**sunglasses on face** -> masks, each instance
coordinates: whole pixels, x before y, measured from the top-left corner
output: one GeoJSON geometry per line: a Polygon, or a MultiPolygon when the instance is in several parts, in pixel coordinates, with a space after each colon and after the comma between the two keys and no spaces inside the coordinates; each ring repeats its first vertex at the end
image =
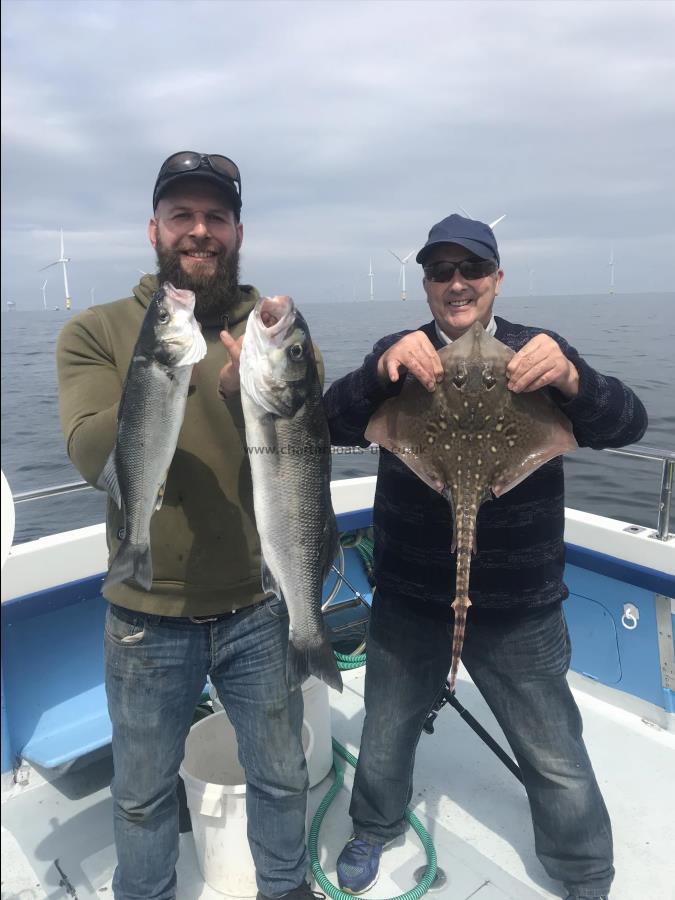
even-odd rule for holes
{"type": "Polygon", "coordinates": [[[454,277],[457,270],[465,280],[476,280],[495,273],[498,267],[496,261],[488,259],[467,259],[459,262],[439,261],[423,267],[425,278],[429,281],[435,283],[449,283],[454,277]]]}
{"type": "Polygon", "coordinates": [[[191,151],[184,151],[172,155],[163,164],[159,174],[159,179],[164,175],[190,171],[193,171],[207,165],[215,172],[228,178],[236,184],[239,197],[241,197],[241,181],[239,169],[233,161],[223,155],[213,154],[206,155],[191,151]]]}

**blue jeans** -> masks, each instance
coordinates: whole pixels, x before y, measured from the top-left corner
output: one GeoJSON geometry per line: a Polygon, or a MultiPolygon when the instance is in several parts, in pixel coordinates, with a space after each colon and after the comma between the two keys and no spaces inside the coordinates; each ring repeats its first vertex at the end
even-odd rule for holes
{"type": "Polygon", "coordinates": [[[211,622],[197,623],[187,619],[149,615],[109,606],[105,630],[105,663],[108,704],[113,726],[113,777],[114,825],[118,864],[113,881],[115,900],[173,900],[176,896],[176,866],[179,844],[178,772],[195,709],[209,674],[236,732],[241,763],[246,773],[248,834],[260,892],[275,898],[300,885],[306,874],[305,820],[308,779],[301,738],[303,703],[301,689],[288,693],[285,671],[289,619],[284,603],[275,599],[211,622]]]}
{"type": "MultiPolygon", "coordinates": [[[[536,853],[550,877],[562,881],[573,897],[596,898],[607,894],[613,878],[611,825],[583,740],[581,717],[565,678],[570,659],[570,641],[561,606],[557,604],[523,615],[482,616],[474,622],[469,614],[462,660],[502,728],[520,767],[531,808],[536,853]]],[[[392,839],[405,830],[404,811],[412,796],[412,781],[415,753],[424,723],[444,687],[450,664],[452,626],[415,613],[409,605],[375,594],[368,635],[365,692],[366,715],[350,810],[356,836],[378,844],[392,839]],[[392,698],[396,698],[396,710],[392,715],[392,698]]]]}

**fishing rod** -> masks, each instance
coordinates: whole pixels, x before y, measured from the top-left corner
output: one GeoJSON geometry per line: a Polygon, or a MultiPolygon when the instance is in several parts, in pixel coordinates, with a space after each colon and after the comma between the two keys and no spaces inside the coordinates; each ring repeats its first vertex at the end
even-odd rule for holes
{"type": "Polygon", "coordinates": [[[520,782],[524,783],[520,768],[508,755],[489,733],[460,702],[456,697],[455,691],[450,689],[449,681],[445,686],[424,725],[423,730],[428,734],[434,734],[434,722],[441,708],[447,704],[453,707],[470,727],[495,754],[520,782]]]}

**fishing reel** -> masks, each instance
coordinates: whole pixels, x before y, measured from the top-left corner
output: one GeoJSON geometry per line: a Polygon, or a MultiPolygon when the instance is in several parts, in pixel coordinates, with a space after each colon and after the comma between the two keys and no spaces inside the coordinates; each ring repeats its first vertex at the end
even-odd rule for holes
{"type": "Polygon", "coordinates": [[[449,682],[447,682],[428,716],[423,726],[423,731],[429,734],[434,734],[434,723],[441,709],[447,704],[453,701],[455,692],[450,690],[449,682]]]}

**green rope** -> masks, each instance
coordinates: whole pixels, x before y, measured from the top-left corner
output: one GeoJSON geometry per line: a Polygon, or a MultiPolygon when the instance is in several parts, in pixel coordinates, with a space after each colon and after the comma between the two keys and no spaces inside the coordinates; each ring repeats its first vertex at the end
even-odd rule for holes
{"type": "MultiPolygon", "coordinates": [[[[320,865],[318,853],[318,842],[320,827],[328,809],[344,783],[344,771],[338,763],[338,755],[355,767],[358,760],[333,738],[334,759],[333,770],[335,777],[334,783],[324,797],[314,817],[310,831],[308,844],[312,874],[319,888],[334,900],[353,900],[353,896],[338,889],[329,881],[320,865]]],[[[409,891],[389,899],[391,900],[418,900],[429,890],[436,876],[437,862],[435,850],[430,836],[419,820],[410,810],[406,808],[405,817],[419,837],[427,855],[427,868],[423,878],[417,886],[409,891]]]]}

